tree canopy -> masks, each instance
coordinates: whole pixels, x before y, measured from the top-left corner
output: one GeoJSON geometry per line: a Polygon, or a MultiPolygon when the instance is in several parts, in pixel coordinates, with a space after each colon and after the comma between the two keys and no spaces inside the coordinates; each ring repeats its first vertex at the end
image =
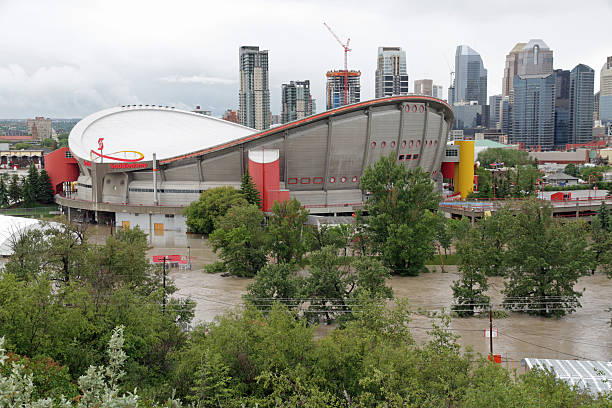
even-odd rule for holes
{"type": "Polygon", "coordinates": [[[361,222],[365,225],[366,234],[373,253],[379,255],[385,265],[389,267],[394,273],[402,275],[417,275],[425,269],[425,261],[433,256],[435,248],[434,244],[440,218],[436,215],[441,198],[428,174],[418,168],[409,170],[397,163],[392,155],[387,157],[383,157],[373,166],[367,167],[361,179],[361,187],[368,196],[365,206],[367,218],[360,217],[361,222]]]}
{"type": "Polygon", "coordinates": [[[230,207],[247,204],[247,203],[240,191],[229,186],[209,189],[201,193],[199,200],[191,203],[184,211],[186,218],[186,224],[189,231],[194,233],[209,234],[213,232],[215,220],[219,217],[225,215],[230,207]]]}

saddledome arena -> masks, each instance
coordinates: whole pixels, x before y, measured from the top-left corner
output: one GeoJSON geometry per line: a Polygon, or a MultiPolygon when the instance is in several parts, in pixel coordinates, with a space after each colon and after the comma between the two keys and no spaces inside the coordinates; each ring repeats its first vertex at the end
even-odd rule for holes
{"type": "Polygon", "coordinates": [[[264,209],[269,209],[274,200],[296,198],[315,215],[350,215],[363,204],[364,196],[359,187],[362,171],[385,155],[394,154],[398,162],[409,168],[422,167],[439,186],[442,182],[441,163],[444,159],[448,132],[453,120],[451,108],[439,99],[423,96],[396,96],[348,105],[263,131],[259,131],[212,117],[162,106],[135,105],[112,108],[95,113],[80,121],[69,134],[69,149],[77,160],[80,173],[75,191],[68,196],[56,196],[57,201],[71,218],[102,223],[114,223],[126,227],[138,225],[145,231],[173,230],[182,231],[186,229],[183,208],[199,198],[201,191],[220,186],[232,186],[239,189],[241,177],[248,169],[264,199],[264,209]]]}

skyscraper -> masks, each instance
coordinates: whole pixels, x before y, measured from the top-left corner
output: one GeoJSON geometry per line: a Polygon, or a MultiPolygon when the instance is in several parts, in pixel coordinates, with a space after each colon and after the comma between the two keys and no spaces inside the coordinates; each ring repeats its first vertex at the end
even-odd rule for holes
{"type": "Polygon", "coordinates": [[[593,137],[593,120],[594,88],[594,70],[586,65],[580,63],[570,72],[570,107],[569,130],[569,137],[570,143],[587,143],[591,141],[593,137]]]}
{"type": "Polygon", "coordinates": [[[310,90],[310,84],[308,80],[303,81],[292,81],[288,84],[282,84],[282,104],[281,123],[286,123],[312,115],[312,100],[310,90]]]}
{"type": "Polygon", "coordinates": [[[606,62],[602,68],[600,74],[600,89],[599,112],[600,120],[603,122],[612,122],[612,56],[608,56],[606,62]]]}
{"type": "Polygon", "coordinates": [[[526,44],[518,54],[517,69],[516,74],[522,77],[533,75],[540,75],[545,76],[551,74],[553,71],[553,52],[542,39],[532,39],[526,44]]]}
{"type": "Polygon", "coordinates": [[[413,93],[422,95],[433,96],[433,81],[430,79],[422,79],[420,80],[415,80],[414,83],[414,89],[413,93]]]}
{"type": "Polygon", "coordinates": [[[536,149],[549,150],[553,148],[555,141],[555,95],[556,79],[553,73],[553,53],[543,40],[537,39],[532,39],[518,52],[517,57],[516,74],[513,79],[512,124],[510,139],[512,143],[524,143],[526,147],[536,149]]]}
{"type": "Polygon", "coordinates": [[[409,91],[409,80],[406,65],[406,57],[405,52],[399,47],[379,47],[378,51],[377,68],[375,74],[375,97],[378,98],[395,95],[406,95],[409,91]]]}
{"type": "Polygon", "coordinates": [[[444,99],[444,94],[443,96],[444,90],[443,86],[434,84],[433,87],[433,94],[432,96],[439,99],[444,99]]]}
{"type": "Polygon", "coordinates": [[[554,143],[554,121],[555,99],[555,77],[553,73],[548,75],[530,75],[523,77],[518,75],[514,77],[513,85],[514,91],[514,103],[512,107],[512,116],[511,143],[524,143],[527,148],[546,150],[552,150],[554,143]]]}
{"type": "Polygon", "coordinates": [[[518,54],[524,47],[527,43],[517,43],[512,49],[506,57],[502,87],[502,97],[506,96],[511,97],[512,92],[513,88],[513,81],[514,77],[517,73],[518,59],[518,54]]]}
{"type": "Polygon", "coordinates": [[[327,98],[327,110],[332,109],[349,104],[355,103],[360,101],[360,71],[347,71],[346,78],[344,69],[339,71],[330,71],[326,72],[327,82],[326,94],[327,98]],[[345,90],[345,78],[347,82],[346,91],[345,90]]]}
{"type": "Polygon", "coordinates": [[[484,67],[481,56],[474,50],[466,45],[461,45],[456,48],[455,65],[455,78],[454,85],[455,89],[454,102],[466,101],[464,102],[476,101],[483,106],[487,104],[487,71],[484,67]]]}
{"type": "Polygon", "coordinates": [[[489,97],[489,116],[490,128],[500,129],[500,123],[499,125],[500,115],[500,110],[502,98],[502,95],[493,95],[489,97]]]}
{"type": "Polygon", "coordinates": [[[594,94],[594,110],[593,117],[594,121],[600,121],[599,112],[600,92],[598,92],[594,94]]]}
{"type": "Polygon", "coordinates": [[[268,51],[264,50],[260,51],[258,46],[241,46],[239,54],[240,78],[239,105],[240,123],[245,126],[251,127],[261,131],[270,127],[270,101],[268,67],[268,51]]]}
{"type": "Polygon", "coordinates": [[[555,116],[554,139],[554,146],[563,146],[569,142],[569,129],[570,101],[569,97],[570,93],[570,71],[567,70],[558,69],[554,71],[555,79],[555,116]]]}

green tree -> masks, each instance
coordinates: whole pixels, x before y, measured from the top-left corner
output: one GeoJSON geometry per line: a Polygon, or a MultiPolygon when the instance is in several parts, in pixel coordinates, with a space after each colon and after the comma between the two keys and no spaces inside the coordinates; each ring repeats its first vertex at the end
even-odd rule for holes
{"type": "Polygon", "coordinates": [[[6,182],[5,177],[0,177],[0,208],[5,208],[9,206],[10,200],[8,188],[6,182]]]}
{"type": "Polygon", "coordinates": [[[226,214],[218,218],[216,222],[216,229],[210,236],[210,241],[215,252],[219,252],[226,270],[236,276],[249,277],[255,276],[266,263],[266,236],[263,228],[264,214],[256,205],[251,204],[244,206],[237,206],[230,208],[226,214]]]}
{"type": "Polygon", "coordinates": [[[8,193],[11,203],[14,204],[20,202],[22,199],[22,191],[21,184],[19,178],[17,174],[13,174],[11,178],[10,183],[8,189],[8,193]]]}
{"type": "Polygon", "coordinates": [[[14,149],[17,150],[27,150],[32,148],[32,145],[27,143],[20,143],[22,142],[14,144],[14,149]]]}
{"type": "Polygon", "coordinates": [[[564,167],[564,173],[570,175],[574,177],[579,177],[579,170],[577,166],[573,163],[570,163],[564,167]]]}
{"type": "Polygon", "coordinates": [[[251,177],[247,168],[241,180],[241,186],[240,191],[247,202],[250,204],[256,205],[258,208],[262,208],[262,200],[260,194],[251,177]]]}
{"type": "Polygon", "coordinates": [[[440,218],[436,215],[441,197],[435,190],[429,175],[420,169],[408,170],[402,165],[398,165],[393,156],[381,158],[374,166],[366,169],[361,179],[361,187],[369,196],[364,207],[368,214],[366,225],[366,232],[374,253],[379,255],[383,261],[394,273],[402,275],[416,275],[425,270],[425,261],[434,256],[436,235],[440,218]]]}
{"type": "Polygon", "coordinates": [[[461,275],[459,280],[455,281],[452,285],[453,296],[455,303],[452,310],[460,316],[472,316],[476,312],[481,312],[485,310],[489,301],[489,297],[484,294],[488,289],[487,274],[489,260],[485,256],[490,251],[482,250],[487,245],[482,228],[473,228],[460,240],[456,241],[456,249],[460,259],[459,271],[461,275]]]}
{"type": "Polygon", "coordinates": [[[594,260],[591,252],[587,250],[585,226],[577,222],[560,223],[553,220],[550,205],[534,199],[524,203],[520,210],[512,219],[508,229],[507,251],[505,257],[508,278],[505,284],[505,303],[509,309],[545,316],[561,316],[574,311],[581,305],[578,300],[582,293],[574,288],[578,278],[588,273],[594,266],[594,260]]]}
{"type": "Polygon", "coordinates": [[[296,304],[296,299],[300,297],[303,285],[303,279],[295,274],[294,265],[282,263],[280,264],[269,264],[261,269],[252,283],[247,288],[247,293],[244,297],[248,302],[263,309],[267,309],[273,299],[290,307],[296,304]]]}
{"type": "Polygon", "coordinates": [[[331,226],[324,224],[319,226],[313,226],[305,229],[305,237],[304,237],[308,251],[316,251],[328,246],[340,249],[345,249],[348,244],[345,237],[345,229],[352,229],[350,225],[331,226]]]}
{"type": "Polygon", "coordinates": [[[42,203],[46,204],[53,203],[54,199],[54,189],[51,183],[50,178],[46,170],[42,169],[39,174],[39,177],[37,185],[38,187],[37,196],[37,200],[42,203]]]}
{"type": "Polygon", "coordinates": [[[247,203],[240,191],[228,186],[226,187],[219,187],[206,190],[200,196],[199,200],[191,203],[184,211],[186,218],[186,224],[189,231],[194,233],[209,234],[214,231],[214,222],[220,216],[225,215],[229,208],[240,205],[246,205],[247,203]]]}
{"type": "Polygon", "coordinates": [[[39,190],[38,184],[39,178],[39,174],[36,168],[33,163],[31,163],[28,170],[28,176],[24,179],[22,189],[23,193],[24,205],[29,208],[34,207],[37,201],[37,194],[39,190]]]}
{"type": "Polygon", "coordinates": [[[56,149],[57,147],[57,142],[52,138],[46,138],[41,141],[41,146],[47,148],[52,149],[56,149]]]}
{"type": "Polygon", "coordinates": [[[301,263],[306,247],[303,237],[304,231],[304,225],[308,219],[309,211],[301,207],[301,204],[295,198],[289,201],[274,202],[268,222],[268,248],[278,263],[301,263]]]}
{"type": "Polygon", "coordinates": [[[478,160],[481,166],[487,168],[491,168],[493,163],[504,163],[503,166],[508,167],[515,167],[519,165],[530,165],[534,164],[534,160],[530,158],[528,152],[516,149],[502,148],[489,148],[478,153],[478,160]]]}

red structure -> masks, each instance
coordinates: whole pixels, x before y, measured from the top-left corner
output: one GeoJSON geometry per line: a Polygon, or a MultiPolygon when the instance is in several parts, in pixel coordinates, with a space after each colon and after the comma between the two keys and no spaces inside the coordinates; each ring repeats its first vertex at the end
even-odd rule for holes
{"type": "Polygon", "coordinates": [[[280,154],[278,149],[256,150],[250,150],[248,155],[249,163],[249,173],[261,196],[264,211],[269,211],[276,200],[280,202],[289,200],[289,190],[280,190],[279,163],[280,154]]]}
{"type": "Polygon", "coordinates": [[[44,156],[44,166],[51,180],[56,195],[63,191],[63,183],[68,182],[77,181],[79,174],[79,170],[77,160],[73,158],[69,148],[65,147],[56,150],[44,156]]]}

